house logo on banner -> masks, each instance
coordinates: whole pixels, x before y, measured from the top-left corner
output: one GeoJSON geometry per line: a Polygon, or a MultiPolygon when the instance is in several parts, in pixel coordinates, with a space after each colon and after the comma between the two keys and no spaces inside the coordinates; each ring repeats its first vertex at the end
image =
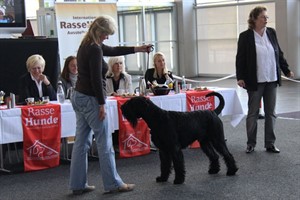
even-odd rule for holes
{"type": "Polygon", "coordinates": [[[148,146],[146,143],[144,143],[137,138],[133,136],[135,135],[130,134],[123,142],[122,140],[123,146],[123,150],[125,151],[129,149],[131,149],[129,150],[133,152],[138,151],[140,151],[140,149],[144,149],[149,147],[148,146]]]}
{"type": "Polygon", "coordinates": [[[59,156],[59,152],[58,152],[42,143],[38,140],[36,140],[34,144],[28,148],[27,149],[28,155],[27,159],[30,160],[46,160],[55,158],[59,156]]]}
{"type": "Polygon", "coordinates": [[[56,104],[45,104],[47,105],[35,106],[25,106],[21,108],[22,113],[21,118],[22,118],[23,138],[23,146],[24,168],[25,171],[39,170],[57,166],[59,164],[60,156],[59,151],[60,153],[61,127],[61,114],[60,105],[56,104]]]}
{"type": "Polygon", "coordinates": [[[129,99],[120,98],[122,97],[117,97],[118,112],[119,124],[119,154],[121,158],[137,156],[144,155],[150,153],[150,130],[145,121],[140,118],[137,122],[136,126],[132,127],[128,120],[124,118],[123,113],[122,115],[121,106],[129,99]]]}

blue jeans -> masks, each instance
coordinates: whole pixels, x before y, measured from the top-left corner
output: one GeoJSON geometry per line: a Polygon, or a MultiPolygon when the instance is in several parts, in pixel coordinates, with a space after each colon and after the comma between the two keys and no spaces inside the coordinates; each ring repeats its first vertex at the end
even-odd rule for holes
{"type": "Polygon", "coordinates": [[[115,154],[112,143],[112,133],[108,133],[108,121],[107,117],[102,121],[99,120],[99,105],[96,97],[89,96],[76,91],[74,92],[71,99],[73,108],[76,114],[76,134],[72,152],[70,172],[70,189],[73,190],[84,189],[88,184],[87,178],[88,166],[88,152],[92,143],[92,133],[94,133],[99,159],[101,175],[105,191],[113,190],[124,184],[118,173],[117,174],[115,159],[115,154]]]}

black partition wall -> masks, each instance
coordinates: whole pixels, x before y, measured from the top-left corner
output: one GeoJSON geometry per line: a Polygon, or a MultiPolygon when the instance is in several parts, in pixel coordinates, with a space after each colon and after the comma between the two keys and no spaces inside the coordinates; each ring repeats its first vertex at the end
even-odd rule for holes
{"type": "Polygon", "coordinates": [[[26,61],[28,57],[34,54],[38,54],[42,55],[46,62],[44,74],[48,76],[52,85],[56,88],[56,85],[60,71],[59,57],[58,50],[58,42],[57,38],[49,38],[45,39],[0,39],[0,90],[4,91],[7,94],[4,96],[8,96],[10,92],[18,94],[18,81],[21,75],[27,72],[26,61]]]}

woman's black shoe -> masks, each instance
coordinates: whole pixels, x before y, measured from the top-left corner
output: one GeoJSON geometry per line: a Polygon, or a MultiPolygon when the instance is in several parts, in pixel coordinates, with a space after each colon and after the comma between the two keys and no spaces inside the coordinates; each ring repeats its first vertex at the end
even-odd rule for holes
{"type": "Polygon", "coordinates": [[[250,145],[248,145],[246,151],[246,153],[250,153],[254,151],[254,147],[250,145]]]}
{"type": "Polygon", "coordinates": [[[280,150],[273,145],[274,146],[267,147],[266,150],[267,152],[276,153],[280,153],[280,150]]]}

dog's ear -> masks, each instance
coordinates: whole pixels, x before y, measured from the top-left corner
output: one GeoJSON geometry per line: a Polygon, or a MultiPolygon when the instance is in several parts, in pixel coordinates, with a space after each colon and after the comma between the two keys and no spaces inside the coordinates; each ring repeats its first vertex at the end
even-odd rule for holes
{"type": "Polygon", "coordinates": [[[138,119],[135,112],[134,107],[134,106],[131,101],[129,101],[125,102],[121,107],[121,110],[123,115],[130,123],[134,128],[137,124],[137,119],[138,119]]]}
{"type": "Polygon", "coordinates": [[[144,98],[143,103],[144,103],[146,107],[151,106],[151,104],[153,104],[149,98],[143,97],[144,98]]]}

